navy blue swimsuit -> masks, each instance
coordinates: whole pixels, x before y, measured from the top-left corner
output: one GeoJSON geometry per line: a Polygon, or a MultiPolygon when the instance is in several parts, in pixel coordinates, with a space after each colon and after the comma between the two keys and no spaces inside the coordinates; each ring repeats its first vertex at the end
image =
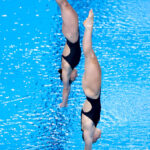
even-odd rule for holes
{"type": "Polygon", "coordinates": [[[77,41],[78,42],[72,43],[67,39],[67,45],[69,46],[70,50],[70,54],[67,56],[63,56],[62,54],[62,56],[70,65],[72,69],[73,70],[79,63],[81,55],[80,40],[80,36],[77,41]]]}
{"type": "Polygon", "coordinates": [[[92,109],[88,112],[84,112],[82,108],[81,115],[81,117],[83,113],[85,115],[92,120],[95,126],[96,127],[100,119],[101,106],[100,97],[100,95],[97,99],[93,99],[88,97],[86,97],[87,99],[90,103],[92,107],[92,109]]]}

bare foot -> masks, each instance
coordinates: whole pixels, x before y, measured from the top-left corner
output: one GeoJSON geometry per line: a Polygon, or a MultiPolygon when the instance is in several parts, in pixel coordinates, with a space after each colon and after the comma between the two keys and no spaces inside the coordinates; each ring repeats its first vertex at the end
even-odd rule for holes
{"type": "Polygon", "coordinates": [[[67,0],[56,0],[56,1],[60,7],[67,4],[68,3],[67,0]]]}
{"type": "Polygon", "coordinates": [[[62,104],[61,102],[59,106],[61,107],[59,108],[65,107],[69,106],[68,105],[62,102],[62,104]]]}
{"type": "Polygon", "coordinates": [[[83,22],[85,23],[83,23],[85,28],[88,29],[92,29],[93,27],[93,20],[94,16],[92,8],[89,12],[88,18],[83,22]]]}

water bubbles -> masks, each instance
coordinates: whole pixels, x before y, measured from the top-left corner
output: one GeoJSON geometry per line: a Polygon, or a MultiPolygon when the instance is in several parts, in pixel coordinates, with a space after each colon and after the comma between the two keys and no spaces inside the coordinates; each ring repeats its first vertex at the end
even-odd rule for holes
{"type": "Polygon", "coordinates": [[[16,90],[12,88],[11,91],[15,92],[14,91],[16,90]]]}
{"type": "Polygon", "coordinates": [[[5,15],[2,15],[0,16],[4,18],[7,17],[7,14],[3,14],[5,15]]]}
{"type": "Polygon", "coordinates": [[[18,65],[15,65],[15,69],[19,69],[20,67],[19,63],[18,65]]]}
{"type": "Polygon", "coordinates": [[[9,47],[10,48],[14,48],[16,46],[11,44],[9,47]]]}
{"type": "Polygon", "coordinates": [[[14,22],[14,24],[18,24],[18,22],[14,22]]]}

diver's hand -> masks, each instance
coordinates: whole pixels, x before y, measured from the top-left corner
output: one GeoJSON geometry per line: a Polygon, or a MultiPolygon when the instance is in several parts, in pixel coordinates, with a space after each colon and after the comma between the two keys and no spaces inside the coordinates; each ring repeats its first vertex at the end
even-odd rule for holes
{"type": "Polygon", "coordinates": [[[59,108],[67,107],[69,105],[67,104],[66,104],[62,102],[62,104],[61,102],[59,106],[61,107],[59,108]]]}

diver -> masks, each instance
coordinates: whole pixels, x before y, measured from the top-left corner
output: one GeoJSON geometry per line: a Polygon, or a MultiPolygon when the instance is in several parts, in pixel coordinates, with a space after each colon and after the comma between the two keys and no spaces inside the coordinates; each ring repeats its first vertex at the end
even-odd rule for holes
{"type": "Polygon", "coordinates": [[[86,101],[84,102],[83,107],[81,113],[81,126],[83,133],[82,132],[82,137],[85,143],[85,150],[91,150],[92,148],[92,143],[95,143],[101,136],[101,130],[97,128],[96,127],[100,119],[101,105],[100,99],[101,89],[101,69],[96,56],[92,48],[92,40],[93,20],[93,16],[94,18],[93,10],[90,10],[89,13],[88,18],[83,22],[85,29],[83,40],[83,50],[85,58],[85,70],[82,81],[82,86],[86,97],[86,101]]]}
{"type": "Polygon", "coordinates": [[[77,75],[77,71],[75,68],[79,63],[81,55],[80,40],[79,30],[78,21],[78,17],[76,12],[75,11],[67,1],[68,0],[56,0],[61,10],[61,14],[63,22],[62,27],[62,31],[66,39],[66,44],[65,44],[62,56],[61,63],[61,68],[58,72],[60,73],[60,78],[63,82],[63,91],[62,102],[60,105],[60,107],[66,107],[67,105],[69,93],[70,93],[71,83],[76,79],[77,75]]]}

